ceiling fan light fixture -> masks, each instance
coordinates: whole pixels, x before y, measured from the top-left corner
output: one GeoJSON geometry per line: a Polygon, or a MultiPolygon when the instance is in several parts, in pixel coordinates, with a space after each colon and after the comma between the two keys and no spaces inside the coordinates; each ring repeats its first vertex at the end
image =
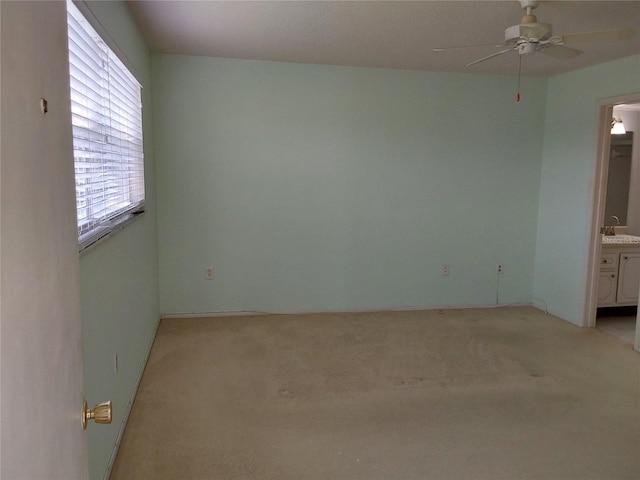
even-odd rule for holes
{"type": "Polygon", "coordinates": [[[613,117],[611,123],[612,124],[611,133],[612,135],[616,135],[625,134],[626,132],[622,119],[618,117],[613,117]]]}

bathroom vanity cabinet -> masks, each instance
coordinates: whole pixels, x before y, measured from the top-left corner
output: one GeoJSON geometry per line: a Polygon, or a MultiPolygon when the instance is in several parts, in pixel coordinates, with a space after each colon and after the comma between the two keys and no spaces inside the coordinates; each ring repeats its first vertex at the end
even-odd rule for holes
{"type": "Polygon", "coordinates": [[[603,243],[601,252],[598,288],[598,307],[624,306],[637,305],[640,285],[640,238],[638,243],[609,243],[603,243]]]}

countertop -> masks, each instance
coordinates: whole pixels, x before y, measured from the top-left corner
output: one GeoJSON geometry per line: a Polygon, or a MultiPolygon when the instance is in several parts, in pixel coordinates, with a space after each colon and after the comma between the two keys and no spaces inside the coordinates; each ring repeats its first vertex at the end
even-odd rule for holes
{"type": "Polygon", "coordinates": [[[624,234],[618,234],[614,236],[602,236],[602,246],[640,246],[640,236],[636,236],[624,234]]]}

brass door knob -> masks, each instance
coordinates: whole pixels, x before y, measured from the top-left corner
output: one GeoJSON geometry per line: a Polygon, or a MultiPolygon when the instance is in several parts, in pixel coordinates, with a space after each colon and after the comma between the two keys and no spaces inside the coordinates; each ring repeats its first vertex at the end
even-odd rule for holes
{"type": "Polygon", "coordinates": [[[110,424],[112,421],[112,404],[110,400],[96,405],[93,409],[89,409],[86,401],[83,402],[82,421],[82,427],[84,431],[87,427],[88,420],[93,420],[97,423],[102,424],[110,424]]]}

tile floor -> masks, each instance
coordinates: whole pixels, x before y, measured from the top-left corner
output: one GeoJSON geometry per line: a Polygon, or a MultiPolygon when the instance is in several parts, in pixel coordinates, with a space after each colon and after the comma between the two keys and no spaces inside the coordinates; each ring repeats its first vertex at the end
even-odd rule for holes
{"type": "Polygon", "coordinates": [[[616,308],[599,309],[596,324],[596,329],[607,333],[630,345],[634,345],[636,322],[636,307],[622,307],[616,308]]]}

